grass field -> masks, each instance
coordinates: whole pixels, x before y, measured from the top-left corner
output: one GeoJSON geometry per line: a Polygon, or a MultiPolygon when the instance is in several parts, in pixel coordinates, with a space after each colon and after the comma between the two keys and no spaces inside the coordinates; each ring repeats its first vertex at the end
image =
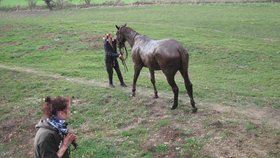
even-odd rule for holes
{"type": "MultiPolygon", "coordinates": [[[[50,12],[46,10],[36,11],[0,12],[0,102],[1,108],[0,113],[1,137],[0,152],[2,157],[32,157],[32,143],[35,132],[34,125],[41,117],[40,108],[44,96],[76,96],[71,123],[74,131],[78,134],[80,147],[72,156],[77,157],[189,157],[280,157],[280,151],[280,111],[280,26],[280,4],[251,4],[167,5],[128,7],[97,7],[89,9],[71,9],[50,12]],[[115,24],[121,25],[125,23],[140,33],[155,39],[170,38],[176,39],[188,49],[190,54],[190,75],[194,88],[194,94],[199,110],[198,114],[190,114],[189,100],[185,95],[182,77],[176,75],[176,80],[180,90],[179,107],[174,111],[170,111],[172,95],[171,89],[160,71],[155,74],[160,98],[156,100],[152,99],[152,86],[149,80],[149,72],[144,68],[139,76],[136,98],[130,98],[130,88],[107,88],[107,75],[105,70],[102,37],[105,33],[115,32],[115,24]],[[21,151],[15,150],[15,146],[19,147],[21,151]]],[[[127,61],[129,69],[127,73],[123,73],[127,85],[131,85],[133,76],[133,65],[130,57],[127,61]]],[[[115,74],[114,79],[115,85],[119,85],[115,74]]]]}

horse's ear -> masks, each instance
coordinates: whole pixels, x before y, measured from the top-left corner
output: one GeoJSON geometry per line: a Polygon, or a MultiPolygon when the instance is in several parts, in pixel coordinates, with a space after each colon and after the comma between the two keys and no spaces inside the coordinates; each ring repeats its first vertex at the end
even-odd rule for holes
{"type": "Polygon", "coordinates": [[[125,23],[123,27],[126,27],[127,24],[125,23]]]}
{"type": "Polygon", "coordinates": [[[115,25],[118,30],[119,30],[119,26],[115,25]]]}

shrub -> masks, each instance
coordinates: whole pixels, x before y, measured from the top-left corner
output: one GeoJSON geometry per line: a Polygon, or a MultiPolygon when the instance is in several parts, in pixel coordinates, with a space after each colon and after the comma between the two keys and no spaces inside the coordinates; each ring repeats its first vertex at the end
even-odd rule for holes
{"type": "Polygon", "coordinates": [[[36,4],[37,0],[25,0],[28,2],[28,6],[30,10],[34,9],[36,6],[36,4]]]}

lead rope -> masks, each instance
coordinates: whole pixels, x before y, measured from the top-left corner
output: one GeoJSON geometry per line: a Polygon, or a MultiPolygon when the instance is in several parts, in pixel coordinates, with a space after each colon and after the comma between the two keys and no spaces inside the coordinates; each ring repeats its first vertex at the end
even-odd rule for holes
{"type": "MultiPolygon", "coordinates": [[[[125,73],[128,72],[128,68],[125,61],[127,58],[128,54],[125,44],[124,47],[126,52],[126,56],[124,58],[120,58],[124,67],[124,71],[125,73]]],[[[121,48],[119,48],[120,49],[120,53],[123,57],[123,53],[121,48]]]]}

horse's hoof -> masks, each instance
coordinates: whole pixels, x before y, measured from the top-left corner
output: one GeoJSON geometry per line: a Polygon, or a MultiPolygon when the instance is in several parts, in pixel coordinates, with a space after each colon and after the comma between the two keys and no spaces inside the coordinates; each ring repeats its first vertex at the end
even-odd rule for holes
{"type": "Polygon", "coordinates": [[[177,107],[178,106],[172,106],[171,110],[175,110],[177,107]]]}
{"type": "Polygon", "coordinates": [[[198,109],[197,108],[193,108],[192,111],[192,113],[196,113],[198,109]]]}
{"type": "Polygon", "coordinates": [[[159,96],[157,95],[152,98],[156,99],[160,97],[159,96]]]}
{"type": "Polygon", "coordinates": [[[124,83],[120,84],[121,87],[126,87],[128,86],[124,83]]]}

